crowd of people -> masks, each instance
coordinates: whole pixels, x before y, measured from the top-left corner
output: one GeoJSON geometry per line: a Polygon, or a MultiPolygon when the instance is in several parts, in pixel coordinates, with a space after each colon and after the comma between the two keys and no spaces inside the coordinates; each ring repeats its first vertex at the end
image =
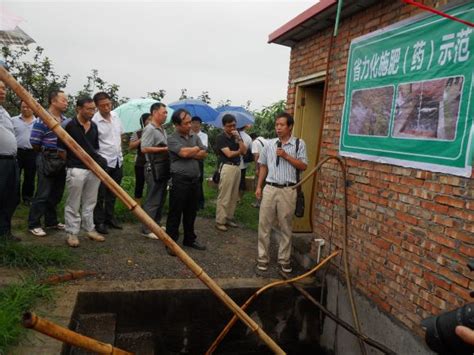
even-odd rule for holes
{"type": "MultiPolygon", "coordinates": [[[[80,243],[79,235],[82,229],[88,239],[97,242],[104,242],[111,229],[123,229],[114,214],[115,196],[84,163],[40,118],[36,118],[26,103],[21,101],[20,115],[12,118],[3,107],[6,89],[4,83],[0,81],[0,240],[21,241],[11,230],[11,219],[20,200],[29,207],[28,230],[35,237],[46,237],[49,229],[64,230],[66,243],[71,247],[78,247],[80,243]],[[64,210],[64,224],[58,220],[57,207],[66,188],[67,194],[64,210]],[[23,172],[23,182],[20,191],[20,177],[23,172]],[[35,192],[35,175],[38,183],[35,192]]],[[[233,215],[245,185],[245,171],[253,160],[256,164],[256,200],[253,206],[259,208],[259,216],[257,269],[263,272],[268,269],[270,236],[274,233],[279,240],[278,264],[283,272],[292,272],[291,257],[292,222],[296,201],[297,171],[303,171],[308,167],[305,142],[292,136],[293,117],[283,111],[275,116],[275,139],[268,139],[247,134],[244,127],[237,127],[237,119],[230,113],[222,117],[223,131],[217,137],[214,149],[217,155],[219,176],[216,206],[215,228],[223,233],[240,225],[233,215]]],[[[209,147],[208,137],[201,129],[202,120],[183,109],[174,110],[171,120],[175,131],[168,135],[164,125],[168,114],[166,105],[159,102],[151,105],[150,112],[139,117],[142,129],[132,134],[128,148],[137,150],[135,165],[135,199],[158,225],[162,226],[173,240],[178,241],[181,222],[183,226],[182,245],[198,250],[206,250],[206,246],[201,243],[195,233],[194,225],[198,209],[204,207],[203,179],[204,175],[204,163],[209,147]],[[169,190],[169,207],[165,226],[162,225],[163,210],[169,190]]],[[[123,174],[122,137],[124,133],[120,119],[112,109],[112,100],[106,92],[98,92],[92,97],[80,97],[76,103],[76,116],[70,119],[64,116],[69,104],[67,95],[61,89],[50,92],[48,112],[65,130],[113,180],[120,184],[123,174]]],[[[159,238],[143,223],[139,229],[143,236],[152,239],[159,238]]],[[[171,249],[166,248],[168,255],[176,256],[171,249]]]]}

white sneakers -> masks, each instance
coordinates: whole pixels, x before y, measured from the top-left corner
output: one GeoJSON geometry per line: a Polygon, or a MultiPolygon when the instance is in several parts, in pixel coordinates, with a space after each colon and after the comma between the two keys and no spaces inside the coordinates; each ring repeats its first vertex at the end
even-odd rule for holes
{"type": "Polygon", "coordinates": [[[47,233],[42,229],[44,228],[39,227],[38,228],[30,229],[29,232],[35,236],[38,237],[43,237],[47,235],[47,233]]]}
{"type": "Polygon", "coordinates": [[[143,236],[150,239],[158,240],[160,238],[157,235],[152,232],[148,233],[142,233],[142,237],[143,236]]]}

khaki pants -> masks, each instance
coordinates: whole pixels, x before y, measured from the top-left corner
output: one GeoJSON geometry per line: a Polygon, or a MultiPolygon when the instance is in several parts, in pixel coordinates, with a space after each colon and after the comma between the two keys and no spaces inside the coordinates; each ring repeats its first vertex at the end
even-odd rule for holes
{"type": "Polygon", "coordinates": [[[235,210],[239,196],[239,192],[240,176],[241,174],[239,166],[225,164],[222,166],[220,180],[218,187],[218,195],[216,205],[216,224],[226,224],[226,222],[233,219],[234,217],[235,210]]]}
{"type": "Polygon", "coordinates": [[[258,241],[258,262],[265,263],[269,263],[269,248],[271,232],[274,228],[275,234],[279,238],[278,261],[279,264],[289,264],[291,255],[292,227],[292,222],[296,204],[296,198],[297,192],[292,187],[280,188],[266,185],[263,190],[259,218],[258,241]]]}

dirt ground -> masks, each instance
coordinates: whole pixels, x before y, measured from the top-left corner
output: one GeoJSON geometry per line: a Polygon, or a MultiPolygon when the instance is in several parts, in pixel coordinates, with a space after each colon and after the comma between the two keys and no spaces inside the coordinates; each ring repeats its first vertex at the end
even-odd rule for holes
{"type": "MultiPolygon", "coordinates": [[[[160,278],[181,279],[196,277],[177,257],[170,256],[166,253],[163,242],[156,240],[151,240],[141,236],[138,224],[125,224],[123,230],[110,230],[105,242],[101,243],[91,241],[84,236],[80,235],[80,246],[75,249],[71,248],[71,252],[79,257],[79,263],[69,268],[98,272],[93,278],[100,280],[126,280],[141,281],[160,278]]],[[[226,232],[217,231],[214,227],[214,220],[199,217],[196,221],[196,233],[199,242],[207,246],[207,251],[200,251],[184,247],[189,256],[213,278],[251,278],[256,277],[279,278],[276,260],[276,241],[272,240],[271,255],[272,259],[268,271],[263,273],[256,270],[257,238],[257,232],[243,228],[231,228],[226,232]]],[[[35,237],[28,233],[21,235],[25,244],[38,244],[58,246],[65,246],[65,232],[54,231],[43,238],[35,237]]],[[[178,242],[182,247],[182,235],[178,242]]]]}

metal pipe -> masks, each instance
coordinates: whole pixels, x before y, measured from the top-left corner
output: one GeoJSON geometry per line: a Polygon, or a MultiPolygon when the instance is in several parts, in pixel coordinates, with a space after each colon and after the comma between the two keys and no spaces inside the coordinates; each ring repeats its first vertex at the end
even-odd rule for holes
{"type": "MultiPolygon", "coordinates": [[[[298,284],[292,283],[291,285],[302,294],[305,298],[316,306],[325,314],[330,318],[363,341],[386,354],[392,355],[396,355],[396,353],[384,345],[380,343],[357,331],[353,326],[339,318],[320,303],[310,294],[298,284]]],[[[283,278],[288,279],[287,275],[280,271],[280,274],[283,278]]]]}
{"type": "Polygon", "coordinates": [[[0,79],[14,91],[33,111],[74,153],[107,187],[114,194],[122,201],[127,208],[135,214],[137,218],[159,237],[164,244],[173,251],[180,260],[235,314],[255,333],[262,339],[270,349],[276,353],[283,354],[284,352],[259,326],[256,322],[243,311],[222,289],[213,279],[209,277],[199,265],[168,235],[155,222],[137,203],[133,198],[132,198],[92,159],[45,109],[33,98],[29,92],[22,87],[4,67],[0,65],[0,79]]]}
{"type": "Polygon", "coordinates": [[[62,327],[48,320],[39,317],[35,314],[31,312],[27,312],[23,314],[22,323],[25,328],[33,329],[43,334],[68,344],[101,354],[126,355],[132,355],[134,354],[115,347],[110,344],[104,343],[62,327]]]}
{"type": "MultiPolygon", "coordinates": [[[[361,329],[353,294],[351,278],[348,259],[348,245],[347,222],[347,197],[346,174],[346,170],[344,162],[342,158],[338,156],[328,156],[318,163],[316,167],[303,179],[292,188],[295,189],[309,179],[312,175],[317,173],[326,162],[330,160],[336,160],[340,166],[343,177],[343,205],[343,256],[344,272],[346,281],[354,324],[357,331],[361,333],[361,329]]],[[[359,342],[362,354],[367,354],[364,344],[359,338],[359,342]]]]}
{"type": "MultiPolygon", "coordinates": [[[[325,264],[342,251],[336,250],[313,268],[305,273],[291,279],[285,280],[276,281],[264,286],[258,290],[250,297],[247,300],[241,307],[243,310],[247,309],[250,304],[261,294],[265,291],[273,287],[290,283],[296,282],[304,278],[309,276],[314,273],[318,270],[325,264]]],[[[237,321],[237,317],[234,315],[211,345],[207,351],[206,350],[206,355],[212,354],[223,339],[237,321]]]]}

